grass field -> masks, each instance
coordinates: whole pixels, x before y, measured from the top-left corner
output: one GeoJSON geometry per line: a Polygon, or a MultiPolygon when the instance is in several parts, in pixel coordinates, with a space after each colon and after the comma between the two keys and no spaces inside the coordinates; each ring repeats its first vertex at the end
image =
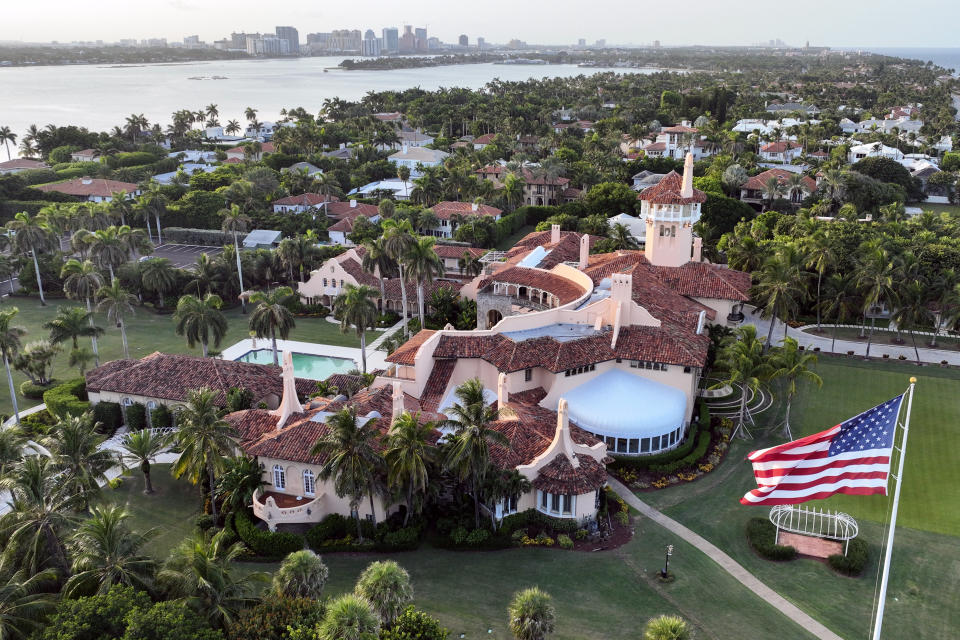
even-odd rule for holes
{"type": "MultiPolygon", "coordinates": [[[[200,355],[200,348],[190,350],[185,339],[176,335],[172,316],[157,314],[147,308],[137,307],[134,316],[126,321],[130,357],[136,359],[155,351],[200,355]]],[[[58,306],[77,304],[68,300],[50,300],[46,307],[40,306],[38,298],[7,298],[0,306],[1,311],[15,306],[20,309],[13,323],[28,330],[22,344],[48,337],[49,332],[41,326],[54,317],[58,306]]],[[[338,325],[319,318],[297,318],[289,339],[359,348],[359,341],[353,333],[341,334],[338,325]]],[[[98,340],[101,363],[123,357],[120,330],[108,323],[102,314],[97,314],[95,322],[106,329],[106,334],[98,340]]],[[[249,337],[248,319],[239,308],[224,311],[228,321],[228,332],[221,344],[221,349],[249,337]]],[[[78,370],[68,367],[70,344],[55,359],[54,378],[63,380],[78,376],[78,370]]],[[[0,413],[12,413],[12,405],[5,380],[0,395],[0,413]]],[[[38,403],[18,395],[21,410],[38,403]]],[[[28,378],[15,371],[14,380],[19,395],[19,384],[28,378]]],[[[83,340],[80,344],[89,348],[90,340],[83,340]]]]}

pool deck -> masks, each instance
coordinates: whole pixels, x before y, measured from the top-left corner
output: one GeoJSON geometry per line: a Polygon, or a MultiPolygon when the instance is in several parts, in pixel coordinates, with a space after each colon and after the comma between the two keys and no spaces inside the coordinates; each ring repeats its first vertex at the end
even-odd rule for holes
{"type": "MultiPolygon", "coordinates": [[[[361,359],[361,349],[324,344],[287,340],[277,340],[278,352],[287,351],[304,354],[348,359],[353,361],[359,370],[361,359]]],[[[221,358],[229,360],[236,360],[250,351],[261,349],[271,349],[271,340],[248,338],[240,341],[224,349],[221,358]]],[[[367,371],[386,368],[385,352],[374,349],[369,343],[366,350],[367,360],[367,371]]]]}

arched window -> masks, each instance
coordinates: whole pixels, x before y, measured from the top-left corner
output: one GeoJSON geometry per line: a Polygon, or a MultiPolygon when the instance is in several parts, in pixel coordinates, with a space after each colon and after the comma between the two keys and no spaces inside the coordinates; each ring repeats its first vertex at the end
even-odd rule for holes
{"type": "Polygon", "coordinates": [[[303,489],[305,495],[315,495],[315,477],[313,472],[308,469],[303,472],[303,489]]]}
{"type": "Polygon", "coordinates": [[[273,466],[273,484],[275,488],[280,489],[285,489],[285,473],[284,468],[278,464],[273,466]]]}

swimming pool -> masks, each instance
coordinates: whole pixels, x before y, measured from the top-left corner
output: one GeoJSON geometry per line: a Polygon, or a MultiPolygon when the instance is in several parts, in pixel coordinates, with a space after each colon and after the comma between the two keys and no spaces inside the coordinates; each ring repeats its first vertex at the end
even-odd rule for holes
{"type": "MultiPolygon", "coordinates": [[[[323,380],[333,374],[344,373],[357,368],[356,363],[350,359],[299,353],[293,352],[292,357],[295,376],[308,379],[323,380]]],[[[273,365],[273,354],[271,349],[258,349],[250,351],[239,357],[237,361],[260,364],[273,365]]]]}

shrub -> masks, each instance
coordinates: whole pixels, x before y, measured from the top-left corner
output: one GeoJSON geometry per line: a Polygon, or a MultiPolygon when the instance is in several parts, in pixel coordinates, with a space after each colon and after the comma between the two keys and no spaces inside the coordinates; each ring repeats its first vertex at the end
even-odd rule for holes
{"type": "Polygon", "coordinates": [[[666,464],[662,464],[650,465],[649,470],[660,473],[675,473],[680,470],[694,465],[707,453],[711,440],[711,433],[708,431],[704,431],[699,434],[696,443],[696,447],[690,452],[682,458],[666,464]]]}
{"type": "Polygon", "coordinates": [[[123,422],[123,415],[121,407],[118,403],[106,401],[101,401],[93,406],[93,415],[95,423],[101,423],[100,429],[106,434],[111,435],[118,429],[123,422]]]}
{"type": "Polygon", "coordinates": [[[26,380],[20,386],[20,392],[24,397],[35,400],[39,400],[43,398],[44,393],[56,386],[56,382],[52,380],[47,385],[36,384],[29,380],[26,380]]]}
{"type": "Polygon", "coordinates": [[[440,625],[439,621],[423,612],[416,609],[413,605],[409,605],[396,619],[390,629],[380,631],[380,640],[446,640],[449,636],[449,631],[440,625]]]}
{"type": "Polygon", "coordinates": [[[90,404],[87,400],[84,378],[77,378],[52,388],[43,393],[43,399],[47,409],[50,413],[60,418],[64,418],[68,416],[78,416],[90,410],[90,404]]]}
{"type": "Polygon", "coordinates": [[[629,511],[619,511],[614,514],[614,519],[621,525],[626,527],[629,523],[629,511]]]}
{"type": "Polygon", "coordinates": [[[831,567],[838,572],[850,576],[858,576],[863,572],[869,558],[869,546],[863,539],[859,537],[849,541],[849,545],[847,551],[847,555],[837,554],[829,556],[828,561],[831,567]]]}
{"type": "Polygon", "coordinates": [[[419,527],[412,527],[412,526],[388,532],[383,536],[382,541],[377,546],[378,550],[383,551],[414,550],[419,546],[420,536],[421,531],[419,527]]]}
{"type": "Polygon", "coordinates": [[[749,544],[757,553],[768,560],[779,561],[788,561],[797,558],[797,551],[794,547],[776,544],[776,527],[766,518],[752,518],[747,523],[746,532],[749,544]]]}
{"type": "Polygon", "coordinates": [[[453,530],[451,534],[451,538],[454,543],[458,545],[462,544],[467,540],[469,533],[465,527],[460,526],[453,530]]]}
{"type": "Polygon", "coordinates": [[[267,557],[281,557],[304,548],[304,537],[290,533],[264,531],[255,526],[245,511],[238,511],[233,520],[234,527],[240,539],[257,555],[267,557]]]}
{"type": "Polygon", "coordinates": [[[575,538],[578,540],[582,540],[586,538],[589,534],[588,530],[584,528],[579,528],[575,533],[575,538]]]}
{"type": "Polygon", "coordinates": [[[534,509],[527,510],[507,516],[501,521],[500,530],[503,534],[510,533],[520,528],[549,529],[558,533],[574,533],[579,527],[577,520],[555,518],[542,513],[534,509]]]}
{"type": "Polygon", "coordinates": [[[166,227],[162,230],[165,241],[170,243],[212,246],[221,246],[227,244],[233,244],[233,238],[232,234],[212,229],[193,229],[177,227],[166,227]]]}
{"type": "Polygon", "coordinates": [[[46,411],[39,411],[28,415],[21,415],[20,422],[22,430],[29,435],[35,435],[39,436],[48,434],[52,426],[58,421],[53,415],[46,411]]]}
{"type": "Polygon", "coordinates": [[[557,537],[557,542],[561,548],[566,549],[572,549],[574,545],[573,541],[568,535],[564,534],[559,534],[557,537]]]}
{"type": "Polygon", "coordinates": [[[241,610],[233,623],[228,626],[227,633],[228,640],[281,640],[288,637],[288,627],[313,627],[321,621],[324,613],[324,603],[306,598],[289,598],[272,595],[267,597],[255,606],[241,610]]]}
{"type": "Polygon", "coordinates": [[[196,517],[194,523],[197,528],[203,531],[207,530],[214,526],[215,522],[211,514],[202,514],[196,517]]]}
{"type": "Polygon", "coordinates": [[[170,411],[164,404],[159,404],[151,413],[150,420],[152,428],[168,428],[172,426],[172,416],[170,411]]]}
{"type": "Polygon", "coordinates": [[[474,546],[479,546],[490,537],[490,532],[485,529],[475,529],[466,536],[465,542],[469,545],[474,546]]]}
{"type": "Polygon", "coordinates": [[[612,466],[614,470],[628,469],[643,470],[651,469],[655,465],[661,465],[681,459],[691,453],[698,443],[698,435],[701,428],[705,430],[709,428],[709,423],[692,424],[686,438],[679,446],[672,450],[658,454],[646,456],[621,456],[613,455],[615,461],[612,466]]]}
{"type": "Polygon", "coordinates": [[[354,518],[334,513],[330,514],[306,533],[306,540],[310,547],[318,551],[353,551],[369,549],[373,549],[376,532],[371,522],[365,519],[361,520],[361,530],[365,539],[365,543],[358,548],[358,543],[355,539],[356,531],[356,522],[354,518]]]}
{"type": "Polygon", "coordinates": [[[125,416],[125,422],[131,431],[137,431],[146,428],[146,411],[145,407],[142,403],[136,402],[126,407],[125,416]]]}

